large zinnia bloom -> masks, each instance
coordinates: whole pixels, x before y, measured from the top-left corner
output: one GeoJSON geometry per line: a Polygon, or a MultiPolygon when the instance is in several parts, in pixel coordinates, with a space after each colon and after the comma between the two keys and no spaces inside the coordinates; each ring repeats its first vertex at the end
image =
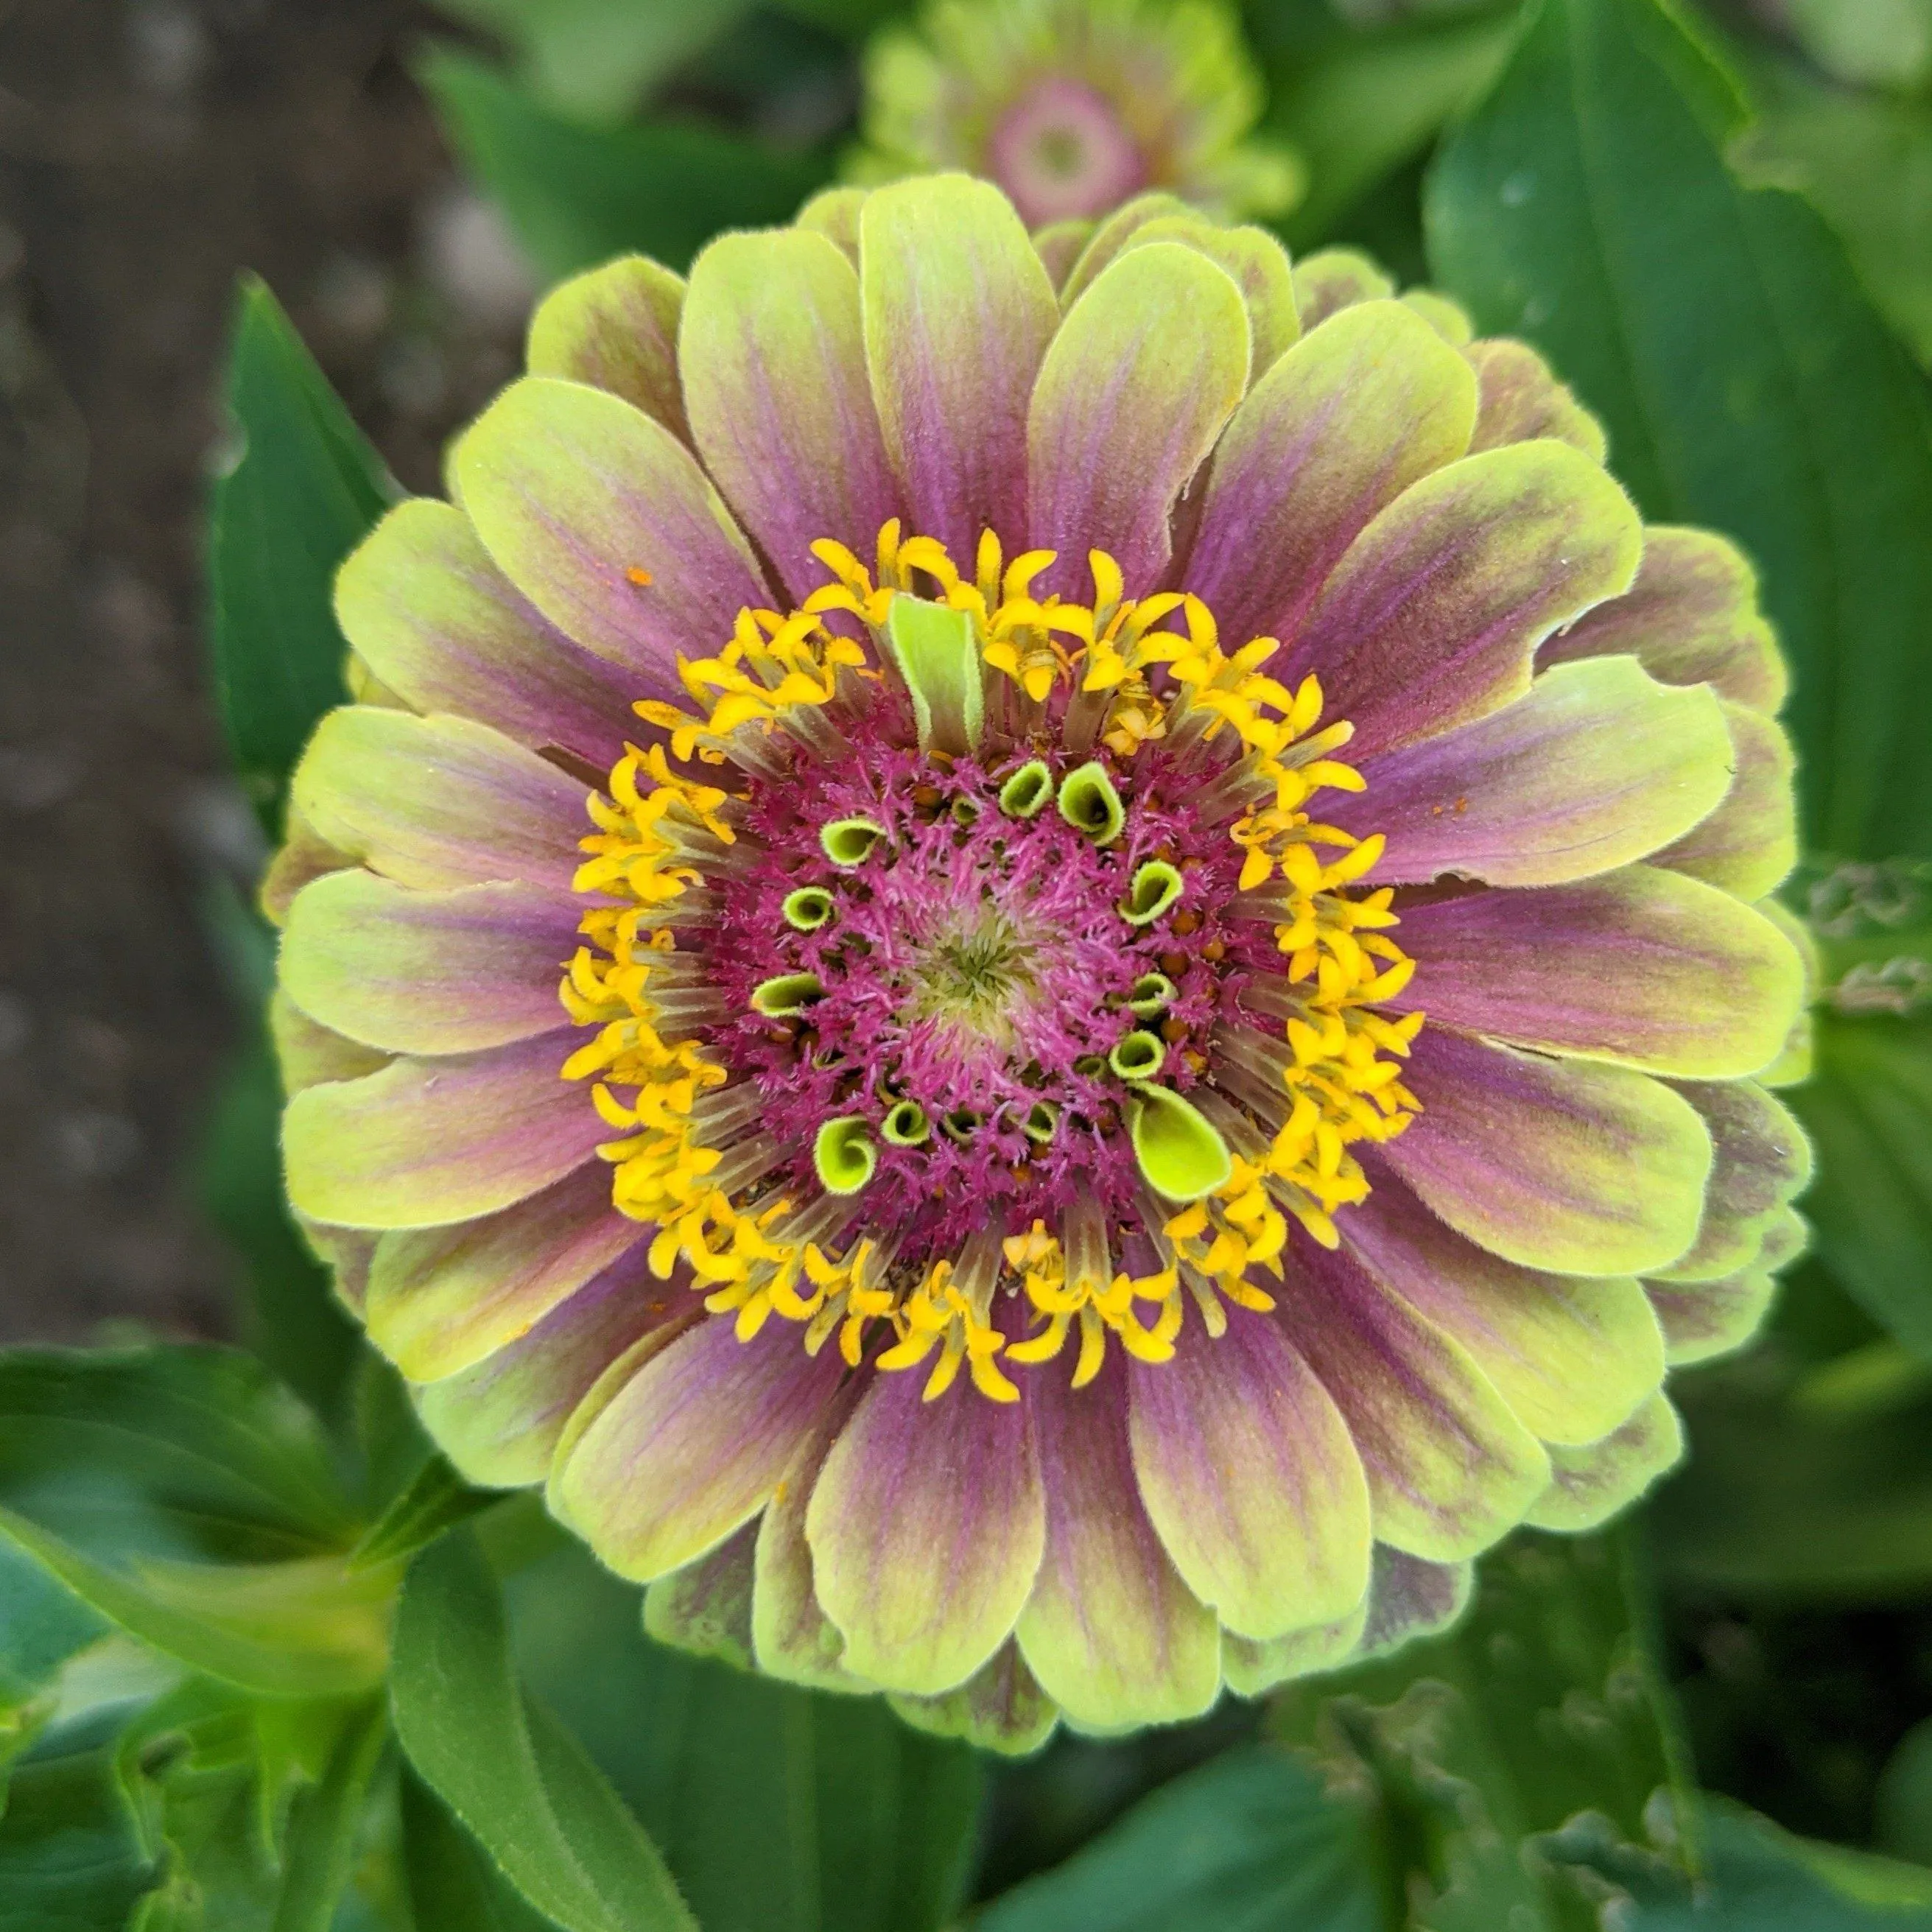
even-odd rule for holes
{"type": "Polygon", "coordinates": [[[863,147],[854,159],[856,178],[875,182],[910,172],[960,167],[996,182],[1031,226],[1098,218],[1143,190],[1168,190],[1216,218],[1282,214],[1300,197],[1304,173],[1298,158],[1280,142],[1250,136],[1264,100],[1261,80],[1244,46],[1237,15],[1220,0],[934,0],[917,26],[885,28],[867,51],[863,147]]]}
{"type": "Polygon", "coordinates": [[[1137,202],[1103,225],[1058,287],[1011,206],[988,185],[942,176],[821,199],[792,228],[716,241],[683,282],[634,260],[566,284],[536,319],[532,366],[453,448],[451,504],[403,504],[345,567],[338,601],[360,699],[324,719],[294,778],[290,839],[276,866],[290,1193],[440,1442],[480,1482],[535,1484],[614,1570],[649,1582],[651,1628],[808,1683],[892,1691],[922,1721],[1004,1742],[1173,1718],[1441,1622],[1462,1599],[1471,1559],[1516,1524],[1600,1521],[1676,1454],[1664,1369],[1742,1340],[1797,1240],[1803,1140],[1756,1076],[1786,1056],[1802,968],[1761,898],[1792,861],[1782,668],[1742,560],[1713,537],[1640,526],[1588,419],[1534,357],[1340,255],[1290,267],[1272,240],[1137,202]]]}

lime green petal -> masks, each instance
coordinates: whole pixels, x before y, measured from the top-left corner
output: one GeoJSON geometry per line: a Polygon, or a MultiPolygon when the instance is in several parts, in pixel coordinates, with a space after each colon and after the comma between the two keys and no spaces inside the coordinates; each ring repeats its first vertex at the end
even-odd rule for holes
{"type": "Polygon", "coordinates": [[[1084,220],[1071,220],[1054,223],[1035,232],[1031,239],[1058,296],[1065,286],[1075,265],[1094,233],[1095,223],[1084,220]]]}
{"type": "Polygon", "coordinates": [[[1432,1562],[1454,1562],[1480,1552],[1514,1527],[1550,1479],[1546,1456],[1466,1350],[1388,1288],[1350,1254],[1299,1238],[1279,1288],[1270,1288],[1305,1359],[1342,1412],[1367,1475],[1377,1540],[1432,1562]]]}
{"type": "Polygon", "coordinates": [[[1754,1339],[1776,1294],[1778,1271],[1797,1258],[1809,1245],[1810,1227],[1798,1214],[1788,1208],[1771,1224],[1750,1263],[1728,1276],[1685,1282],[1650,1280],[1643,1284],[1664,1334],[1672,1366],[1702,1362],[1732,1352],[1754,1339]]]}
{"type": "Polygon", "coordinates": [[[1552,1484],[1526,1519],[1535,1528],[1578,1533],[1597,1528],[1636,1499],[1681,1458],[1684,1445],[1682,1424],[1671,1402],[1660,1393],[1654,1396],[1624,1426],[1598,1444],[1578,1449],[1552,1449],[1552,1484]]]}
{"type": "Polygon", "coordinates": [[[1136,232],[1155,221],[1172,218],[1196,219],[1199,212],[1178,196],[1163,191],[1154,191],[1130,200],[1091,227],[1088,239],[1064,278],[1060,298],[1063,311],[1070,310],[1101,273],[1114,261],[1136,232]]]}
{"type": "Polygon", "coordinates": [[[364,1232],[332,1226],[296,1213],[292,1216],[305,1244],[332,1275],[332,1286],[338,1299],[359,1318],[365,1304],[368,1278],[378,1237],[364,1232]]]}
{"type": "Polygon", "coordinates": [[[1341,310],[1364,302],[1391,298],[1396,292],[1394,283],[1369,256],[1348,248],[1335,248],[1320,250],[1294,264],[1294,285],[1304,332],[1311,332],[1341,310]]]}
{"type": "Polygon", "coordinates": [[[1721,697],[1772,716],[1779,710],[1788,691],[1789,675],[1770,626],[1760,610],[1755,573],[1741,550],[1729,540],[1706,530],[1652,525],[1646,531],[1642,568],[1628,594],[1599,607],[1544,647],[1544,663],[1605,655],[1634,654],[1655,678],[1672,685],[1709,682],[1721,697]]]}
{"type": "Polygon", "coordinates": [[[934,1736],[960,1740],[1009,1757],[1028,1756],[1046,1744],[1058,1724],[1060,1712],[1030,1672],[1015,1642],[1010,1640],[970,1680],[951,1692],[932,1698],[896,1695],[888,1700],[901,1718],[915,1728],[934,1736]]]}
{"type": "Polygon", "coordinates": [[[570,1298],[530,1331],[469,1369],[413,1390],[419,1417],[430,1434],[466,1480],[488,1487],[520,1487],[543,1482],[578,1410],[617,1363],[628,1376],[683,1331],[679,1320],[652,1327],[631,1283],[616,1292],[601,1284],[570,1298]]]}
{"type": "Polygon", "coordinates": [[[677,337],[685,292],[683,278],[645,256],[624,256],[565,281],[546,296],[534,313],[530,328],[526,361],[530,374],[564,378],[604,390],[630,403],[684,441],[690,440],[676,360],[677,337]]]}
{"type": "MultiPolygon", "coordinates": [[[[664,426],[618,396],[576,382],[532,376],[510,386],[453,447],[448,462],[454,488],[489,555],[523,596],[574,641],[656,685],[671,673],[677,652],[710,649],[729,639],[738,610],[768,600],[754,554],[689,449],[664,426]]],[[[697,407],[687,380],[686,397],[696,426],[697,407]]],[[[692,326],[688,297],[682,328],[692,326]]]]}
{"type": "Polygon", "coordinates": [[[1416,482],[1365,529],[1330,577],[1294,646],[1288,674],[1318,668],[1328,714],[1352,719],[1352,759],[1420,740],[1479,718],[1528,690],[1534,653],[1545,638],[1631,584],[1643,550],[1642,524],[1629,499],[1602,468],[1568,445],[1543,440],[1468,456],[1416,482]]]}
{"type": "Polygon", "coordinates": [[[743,1669],[752,1667],[751,1622],[753,1587],[753,1548],[758,1531],[755,1523],[746,1525],[714,1550],[684,1568],[651,1582],[645,1592],[643,1628],[656,1641],[697,1655],[714,1657],[743,1669]]]}
{"type": "Polygon", "coordinates": [[[1224,226],[1198,217],[1167,216],[1148,223],[1128,238],[1122,252],[1158,241],[1174,241],[1192,247],[1226,269],[1243,292],[1253,344],[1250,378],[1255,382],[1303,333],[1294,294],[1292,268],[1287,250],[1272,234],[1256,226],[1224,226]]]}
{"type": "Polygon", "coordinates": [[[1246,388],[1250,334],[1241,291],[1228,273],[1194,249],[1164,242],[1132,250],[1112,263],[1076,303],[1048,349],[1032,398],[1028,424],[1028,543],[1060,552],[1052,587],[1085,586],[1087,550],[1098,547],[1114,556],[1132,596],[1155,589],[1171,556],[1170,518],[1175,502],[1210,449],[1246,388]]]}
{"type": "Polygon", "coordinates": [[[1400,298],[1403,305],[1421,317],[1448,344],[1460,350],[1472,344],[1474,327],[1466,312],[1451,299],[1430,290],[1419,289],[1406,291],[1400,298]]]}
{"type": "Polygon", "coordinates": [[[1369,1595],[1369,1616],[1363,1634],[1360,1654],[1365,1658],[1390,1654],[1414,1640],[1438,1634],[1456,1622],[1467,1607],[1474,1592],[1474,1566],[1468,1562],[1438,1564],[1378,1543],[1369,1595]]]}
{"type": "Polygon", "coordinates": [[[257,903],[266,920],[278,928],[285,923],[289,907],[297,894],[315,878],[356,863],[354,855],[338,848],[320,835],[292,797],[285,810],[284,842],[272,857],[257,892],[257,903]]]}
{"type": "Polygon", "coordinates": [[[1680,1282],[1716,1279],[1755,1263],[1766,1238],[1809,1183],[1813,1169],[1812,1150],[1804,1129],[1789,1108],[1756,1082],[1734,1081],[1716,1083],[1682,1083],[1677,1089],[1704,1118],[1716,1152],[1696,1241],[1688,1252],[1670,1267],[1652,1271],[1660,1279],[1680,1282]]]}
{"type": "Polygon", "coordinates": [[[833,242],[857,266],[860,254],[860,224],[861,214],[870,190],[862,187],[840,186],[821,190],[802,204],[794,219],[794,226],[821,235],[833,242]]]}
{"type": "Polygon", "coordinates": [[[1658,854],[1656,862],[1690,874],[1750,902],[1766,898],[1787,878],[1798,860],[1798,838],[1794,754],[1784,730],[1761,712],[1726,701],[1723,710],[1734,748],[1736,774],[1721,805],[1685,836],[1658,854]]]}
{"type": "Polygon", "coordinates": [[[335,848],[404,885],[436,890],[501,880],[568,890],[586,824],[585,784],[484,725],[450,716],[424,716],[354,704],[328,713],[321,722],[292,778],[292,797],[307,821],[335,848]]]}
{"type": "Polygon", "coordinates": [[[724,235],[709,244],[693,263],[680,344],[680,362],[693,435],[710,472],[796,598],[824,580],[809,546],[828,537],[867,550],[882,525],[902,508],[868,386],[858,276],[850,260],[824,235],[796,230],[724,235]]]}
{"type": "Polygon", "coordinates": [[[835,1349],[808,1356],[790,1324],[772,1321],[748,1340],[738,1340],[731,1318],[712,1316],[682,1334],[605,1396],[594,1415],[562,1444],[548,1490],[551,1510],[586,1540],[607,1566],[632,1580],[646,1581],[685,1565],[722,1541],[761,1510],[833,1395],[844,1367],[835,1349]]]}
{"type": "Polygon", "coordinates": [[[413,499],[395,506],[344,563],[337,578],[334,604],[339,623],[370,671],[412,710],[449,712],[479,720],[532,749],[562,747],[605,769],[622,754],[632,704],[639,695],[680,696],[668,676],[648,694],[614,666],[570,643],[524,600],[493,562],[462,512],[434,499],[413,499]]]}
{"type": "Polygon", "coordinates": [[[1541,357],[1525,344],[1510,339],[1487,339],[1470,343],[1464,352],[1478,376],[1480,403],[1472,451],[1480,451],[1543,437],[1573,446],[1594,463],[1606,460],[1608,442],[1600,424],[1556,379],[1541,357]]]}
{"type": "Polygon", "coordinates": [[[1357,1653],[1369,1612],[1370,1596],[1366,1592],[1354,1609],[1338,1619],[1265,1641],[1256,1641],[1225,1630],[1221,1632],[1222,1671],[1228,1688],[1242,1696],[1256,1697],[1291,1680],[1340,1667],[1357,1653]]]}
{"type": "Polygon", "coordinates": [[[1033,1410],[1046,1499],[1046,1544],[1039,1575],[1016,1630],[1019,1647],[1035,1678],[1076,1728],[1101,1732],[1198,1716],[1211,1706],[1220,1688],[1220,1634],[1215,1616],[1187,1592],[1147,1517],[1136,1486],[1127,1426],[1126,1370],[1120,1352],[1110,1350],[1100,1376],[1079,1390],[1052,1371],[1029,1380],[1025,1399],[1033,1410]]]}
{"type": "Polygon", "coordinates": [[[1807,924],[1774,898],[1760,901],[1756,908],[1781,931],[1796,950],[1805,972],[1806,999],[1777,1058],[1756,1076],[1759,1085],[1780,1088],[1802,1084],[1812,1076],[1814,1054],[1813,1005],[1822,981],[1822,967],[1816,940],[1807,924]]]}
{"type": "Polygon", "coordinates": [[[1408,1187],[1378,1163],[1372,1166],[1370,1198],[1338,1221],[1344,1242],[1384,1283],[1464,1348],[1524,1426],[1542,1442],[1576,1444],[1596,1441],[1622,1423],[1663,1382],[1665,1341],[1643,1287],[1634,1277],[1554,1275],[1519,1266],[1463,1238],[1429,1210],[1408,1187]]]}
{"type": "Polygon", "coordinates": [[[283,1144],[288,1192],[296,1208],[323,1222],[369,1229],[433,1227],[476,1219],[525,1199],[589,1160],[609,1132],[581,1085],[563,1081],[559,1070],[578,1040],[573,1028],[506,1046],[439,1059],[404,1058],[361,1078],[308,1088],[292,1097],[284,1116],[283,1144]]]}
{"type": "Polygon", "coordinates": [[[952,175],[919,178],[875,190],[861,216],[861,276],[866,358],[886,448],[902,485],[911,527],[945,544],[962,562],[973,557],[982,530],[991,526],[1010,542],[1018,537],[1027,481],[1027,406],[1048,344],[1059,324],[1059,308],[1046,271],[1012,205],[990,184],[952,175]]]}
{"type": "Polygon", "coordinates": [[[271,1039],[274,1048],[284,1096],[292,1096],[304,1088],[327,1082],[350,1081],[376,1072],[388,1064],[392,1056],[349,1040],[318,1023],[294,1006],[279,988],[271,995],[268,1011],[271,1039]]]}
{"type": "MultiPolygon", "coordinates": [[[[490,1216],[441,1228],[394,1230],[380,1237],[371,1265],[364,1319],[371,1340],[411,1381],[431,1382],[460,1372],[511,1342],[631,1251],[650,1232],[611,1207],[609,1167],[593,1159],[544,1191],[490,1216]]],[[[672,1312],[674,1292],[654,1280],[639,1285],[636,1295],[643,1312],[658,1319],[672,1312]]]]}
{"type": "Polygon", "coordinates": [[[1210,1338],[1198,1324],[1184,1326],[1172,1361],[1130,1366],[1130,1432],[1135,1468],[1148,1514],[1188,1588],[1237,1634],[1263,1640],[1342,1617],[1360,1600],[1368,1580],[1371,1510],[1369,1484],[1345,1420],[1334,1400],[1271,1318],[1236,1309],[1220,1338],[1210,1338]]]}
{"type": "Polygon", "coordinates": [[[844,1637],[844,1666],[874,1684],[916,1696],[938,1696],[963,1684],[1008,1638],[1031,1591],[1045,1543],[1045,1506],[1037,1452],[1024,1403],[995,1403],[962,1382],[932,1403],[923,1401],[924,1373],[878,1372],[826,1459],[808,1505],[806,1526],[819,1603],[844,1637]]]}
{"type": "Polygon", "coordinates": [[[332,873],[310,884],[292,902],[278,968],[282,988],[309,1016],[351,1039],[390,1052],[434,1054],[472,1051],[552,1030],[560,1023],[556,982],[576,946],[580,906],[568,894],[515,884],[489,884],[434,892],[412,889],[358,868],[332,873]]]}
{"type": "Polygon", "coordinates": [[[1353,309],[1316,328],[1277,358],[1240,404],[1218,444],[1184,581],[1214,609],[1228,646],[1254,635],[1292,636],[1333,568],[1366,525],[1413,484],[1463,454],[1475,413],[1475,382],[1463,361],[1400,304],[1379,302],[1353,309]]]}
{"type": "Polygon", "coordinates": [[[1651,678],[1632,658],[1616,656],[1558,666],[1536,677],[1526,695],[1473,724],[1382,758],[1364,761],[1365,794],[1340,796],[1324,818],[1361,837],[1379,832],[1388,842],[1374,872],[1378,882],[1426,882],[1446,873],[1514,886],[1552,885],[1590,877],[1651,856],[1690,832],[1718,808],[1732,783],[1732,740],[1720,702],[1707,688],[1669,687],[1651,678]]]}
{"type": "Polygon", "coordinates": [[[1641,1274],[1667,1266],[1688,1251],[1696,1238],[1713,1154],[1711,1137],[1696,1108],[1658,1080],[1620,1066],[1526,1054],[1428,1025],[1417,1038],[1404,1078],[1422,1104],[1411,1126],[1383,1150],[1383,1158],[1444,1221],[1490,1252],[1529,1268],[1578,1275],[1641,1274]]]}

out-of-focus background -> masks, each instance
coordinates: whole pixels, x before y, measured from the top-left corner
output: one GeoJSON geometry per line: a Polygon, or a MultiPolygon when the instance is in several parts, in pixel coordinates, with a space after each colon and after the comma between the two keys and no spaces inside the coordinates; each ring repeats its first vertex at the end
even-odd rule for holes
{"type": "Polygon", "coordinates": [[[164,1333],[220,1333],[226,1258],[198,1220],[184,1173],[236,1020],[198,905],[216,882],[253,875],[261,833],[225,766],[210,702],[200,625],[205,482],[218,436],[217,377],[238,269],[262,273],[402,482],[433,488],[442,440],[513,370],[532,284],[496,215],[461,184],[406,64],[432,16],[399,0],[0,0],[0,1340],[92,1339],[104,1320],[133,1317],[164,1333]]]}

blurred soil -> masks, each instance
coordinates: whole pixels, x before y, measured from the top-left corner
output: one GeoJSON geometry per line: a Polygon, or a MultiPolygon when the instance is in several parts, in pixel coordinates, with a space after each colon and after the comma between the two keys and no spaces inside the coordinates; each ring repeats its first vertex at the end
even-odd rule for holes
{"type": "Polygon", "coordinates": [[[434,488],[440,441],[512,369],[529,289],[492,218],[456,182],[406,64],[430,17],[404,0],[0,0],[0,1339],[84,1340],[126,1318],[166,1334],[219,1332],[228,1261],[196,1222],[186,1171],[236,1021],[197,910],[215,879],[247,880],[261,856],[252,818],[225,778],[203,671],[200,563],[205,467],[218,430],[216,376],[237,270],[262,272],[405,484],[434,488]]]}

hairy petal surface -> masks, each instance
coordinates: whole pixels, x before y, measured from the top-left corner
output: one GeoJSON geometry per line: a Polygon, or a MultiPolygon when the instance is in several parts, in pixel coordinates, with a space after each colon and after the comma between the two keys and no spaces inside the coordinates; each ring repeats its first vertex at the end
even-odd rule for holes
{"type": "Polygon", "coordinates": [[[1795,755],[1783,728],[1761,713],[1726,700],[1723,706],[1736,771],[1722,804],[1693,830],[1657,855],[1657,862],[1701,879],[1749,902],[1766,898],[1789,874],[1798,861],[1795,755]]]}
{"type": "Polygon", "coordinates": [[[561,377],[604,390],[632,404],[688,444],[690,438],[676,362],[676,344],[685,292],[683,278],[644,256],[619,258],[560,284],[542,300],[532,317],[526,363],[531,374],[561,377]]]}
{"type": "Polygon", "coordinates": [[[1681,1459],[1684,1445],[1681,1421],[1668,1399],[1660,1392],[1648,1400],[1628,1422],[1600,1443],[1578,1449],[1557,1448],[1550,1452],[1553,1474],[1551,1486],[1528,1515],[1527,1521],[1537,1528],[1574,1533],[1596,1528],[1631,1503],[1681,1459]]]}

